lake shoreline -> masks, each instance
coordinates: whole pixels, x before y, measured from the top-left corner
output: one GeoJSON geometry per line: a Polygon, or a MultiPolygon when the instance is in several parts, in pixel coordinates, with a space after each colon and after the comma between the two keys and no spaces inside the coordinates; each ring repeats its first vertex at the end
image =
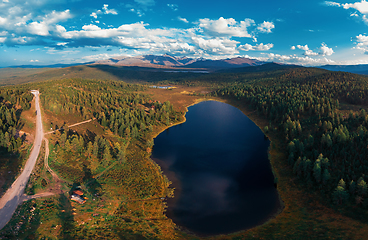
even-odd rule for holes
{"type": "MultiPolygon", "coordinates": [[[[193,103],[190,104],[185,107],[186,111],[185,111],[183,116],[183,120],[174,124],[167,126],[156,133],[154,135],[153,139],[166,130],[173,126],[179,125],[186,122],[186,113],[188,112],[188,108],[199,103],[206,101],[215,101],[225,103],[230,105],[241,111],[244,115],[258,127],[264,135],[268,137],[270,141],[270,145],[267,150],[269,164],[270,164],[274,179],[277,179],[277,175],[275,171],[275,168],[272,162],[270,155],[272,141],[272,138],[264,133],[258,122],[254,118],[252,112],[246,111],[245,107],[240,106],[231,100],[211,97],[209,98],[201,98],[195,99],[193,103]]],[[[177,224],[177,226],[181,228],[180,232],[198,237],[219,237],[241,234],[252,229],[263,226],[270,222],[270,221],[274,219],[282,212],[285,207],[280,195],[278,189],[276,189],[277,195],[277,205],[275,209],[270,216],[265,219],[260,223],[253,227],[247,228],[242,229],[238,231],[219,234],[202,234],[193,232],[177,224]]],[[[167,173],[168,169],[160,165],[163,169],[163,173],[167,178],[167,173]]],[[[179,186],[177,184],[172,183],[171,186],[175,188],[179,186]]],[[[159,163],[151,158],[152,160],[158,164],[159,163]]],[[[174,198],[177,198],[176,194],[174,198]]],[[[168,179],[171,181],[173,179],[168,179]]],[[[177,182],[177,179],[174,181],[177,182]]]]}

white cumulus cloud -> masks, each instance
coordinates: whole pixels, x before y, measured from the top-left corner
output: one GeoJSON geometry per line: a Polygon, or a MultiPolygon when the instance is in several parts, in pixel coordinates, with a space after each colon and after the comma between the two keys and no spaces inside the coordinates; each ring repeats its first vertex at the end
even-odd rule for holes
{"type": "Polygon", "coordinates": [[[301,45],[297,45],[297,48],[302,49],[300,50],[308,51],[309,49],[308,45],[303,46],[301,45]]]}
{"type": "Polygon", "coordinates": [[[203,38],[205,37],[196,36],[191,38],[193,39],[192,40],[195,45],[199,48],[202,53],[211,54],[223,55],[226,54],[238,54],[238,49],[237,51],[236,47],[239,42],[234,40],[217,38],[213,39],[213,38],[209,39],[203,38]]]}
{"type": "Polygon", "coordinates": [[[261,32],[267,33],[271,33],[271,30],[275,28],[275,25],[271,22],[264,21],[263,23],[258,25],[257,29],[261,32]]]}
{"type": "Polygon", "coordinates": [[[326,47],[328,46],[324,43],[323,42],[321,48],[320,46],[321,54],[324,56],[329,56],[333,54],[334,52],[332,48],[326,47]]]}
{"type": "Polygon", "coordinates": [[[114,9],[108,9],[108,4],[104,4],[101,10],[97,10],[97,11],[91,13],[90,16],[96,19],[98,18],[98,15],[105,14],[109,14],[116,15],[118,14],[116,10],[114,9]]]}
{"type": "Polygon", "coordinates": [[[359,12],[363,14],[367,14],[368,12],[368,2],[365,1],[367,0],[361,0],[361,2],[349,3],[342,4],[340,5],[344,7],[343,8],[347,9],[352,8],[358,10],[359,12]]]}
{"type": "Polygon", "coordinates": [[[250,19],[246,19],[243,21],[237,22],[235,19],[231,18],[226,19],[222,17],[221,17],[217,20],[212,20],[207,18],[199,20],[199,27],[204,29],[208,34],[216,36],[226,36],[243,37],[247,37],[249,38],[253,36],[247,32],[249,31],[246,29],[254,24],[254,20],[250,19]]]}
{"type": "Polygon", "coordinates": [[[118,14],[116,10],[114,9],[108,9],[108,4],[104,4],[103,9],[105,14],[110,14],[117,15],[118,14]]]}
{"type": "Polygon", "coordinates": [[[368,36],[366,36],[361,34],[357,36],[356,37],[356,47],[353,48],[356,49],[357,49],[361,51],[366,54],[368,53],[368,36]]]}
{"type": "Polygon", "coordinates": [[[99,10],[97,12],[93,12],[89,15],[95,18],[96,20],[98,16],[96,15],[102,12],[99,10]]]}
{"type": "MultiPolygon", "coordinates": [[[[38,8],[28,8],[23,4],[18,3],[15,1],[8,4],[0,3],[0,36],[0,44],[13,47],[21,45],[40,46],[49,49],[48,53],[55,53],[55,51],[65,51],[80,48],[98,48],[103,47],[123,49],[129,52],[158,54],[169,53],[194,57],[216,58],[220,56],[232,57],[237,55],[241,51],[267,51],[274,47],[272,43],[257,43],[241,45],[241,41],[234,38],[247,38],[252,39],[256,42],[258,35],[269,33],[275,26],[272,22],[262,21],[257,23],[251,19],[238,20],[221,17],[217,19],[204,18],[193,23],[187,28],[151,27],[147,22],[135,22],[114,27],[101,24],[97,24],[100,17],[105,14],[117,15],[118,11],[112,8],[107,4],[102,4],[100,9],[96,9],[91,13],[88,22],[79,25],[74,23],[74,14],[69,10],[53,10],[42,0],[32,0],[38,8]],[[9,7],[2,7],[9,4],[9,7]]],[[[139,15],[143,15],[147,7],[155,5],[155,0],[136,0],[131,2],[130,9],[139,15]]],[[[172,4],[165,4],[166,8],[176,9],[178,5],[172,4]]],[[[188,23],[188,19],[178,16],[177,20],[188,23]]],[[[78,16],[78,20],[84,20],[78,16]]],[[[121,5],[127,7],[127,4],[121,5]]]]}
{"type": "Polygon", "coordinates": [[[51,13],[44,16],[40,22],[32,22],[30,23],[26,26],[27,32],[36,35],[45,36],[49,35],[49,31],[53,31],[55,27],[54,24],[59,22],[68,20],[68,19],[72,18],[72,17],[69,10],[64,10],[66,11],[60,12],[52,11],[51,13]]]}
{"type": "Polygon", "coordinates": [[[301,57],[296,55],[285,55],[270,53],[266,54],[263,55],[265,56],[257,58],[258,60],[263,61],[269,61],[282,63],[289,64],[294,64],[306,66],[313,66],[320,65],[332,64],[336,63],[332,60],[325,57],[323,58],[314,58],[309,56],[305,56],[301,57]]]}
{"type": "Polygon", "coordinates": [[[4,25],[7,21],[7,19],[0,16],[0,25],[4,25]]]}
{"type": "Polygon", "coordinates": [[[316,56],[319,54],[315,52],[314,52],[311,50],[306,50],[304,54],[304,55],[309,56],[316,56]]]}
{"type": "MultiPolygon", "coordinates": [[[[333,54],[335,52],[331,49],[333,48],[326,47],[328,46],[324,43],[322,43],[320,48],[319,49],[320,51],[318,53],[313,51],[314,50],[309,49],[308,45],[297,45],[296,47],[304,51],[304,55],[307,56],[316,56],[320,55],[325,56],[329,56],[333,54]]],[[[294,46],[290,49],[294,50],[295,48],[294,46]]]]}
{"type": "Polygon", "coordinates": [[[33,22],[28,25],[28,32],[35,35],[45,36],[49,35],[49,27],[46,23],[42,22],[41,23],[35,22],[33,22]]]}
{"type": "MultiPolygon", "coordinates": [[[[185,54],[194,55],[199,57],[204,56],[231,56],[239,53],[239,50],[248,51],[267,51],[273,47],[273,43],[264,44],[262,43],[254,45],[245,45],[239,46],[240,42],[232,39],[234,37],[242,37],[255,38],[248,31],[247,27],[252,26],[255,31],[257,27],[252,19],[248,19],[238,22],[233,19],[229,19],[219,18],[218,20],[204,19],[200,19],[193,28],[186,29],[168,28],[156,28],[150,29],[148,24],[143,22],[122,25],[116,28],[113,27],[106,29],[93,24],[84,25],[81,30],[68,31],[61,25],[56,25],[56,35],[60,38],[60,42],[67,42],[67,47],[92,46],[106,45],[132,49],[138,49],[146,51],[159,52],[167,52],[184,55],[185,54]]],[[[185,18],[177,18],[184,22],[188,22],[185,18]]]]}
{"type": "Polygon", "coordinates": [[[247,44],[241,45],[237,48],[240,50],[247,51],[267,51],[271,49],[274,45],[271,43],[265,44],[262,43],[258,44],[254,46],[250,44],[247,44]]]}
{"type": "MultiPolygon", "coordinates": [[[[368,26],[368,21],[367,17],[368,11],[368,2],[365,0],[361,0],[360,2],[350,3],[341,3],[341,4],[336,2],[326,1],[325,2],[326,5],[329,6],[341,7],[345,9],[353,9],[357,11],[361,14],[362,19],[368,26]]],[[[356,12],[354,13],[353,13],[349,16],[355,17],[359,16],[356,12]]]]}

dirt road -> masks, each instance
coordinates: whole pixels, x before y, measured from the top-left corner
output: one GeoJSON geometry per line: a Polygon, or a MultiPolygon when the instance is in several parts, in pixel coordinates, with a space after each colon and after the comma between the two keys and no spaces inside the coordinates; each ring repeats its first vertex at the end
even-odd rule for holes
{"type": "MultiPolygon", "coordinates": [[[[70,125],[67,127],[69,128],[83,124],[90,122],[96,119],[97,118],[94,118],[81,122],[70,125]]],[[[50,134],[58,131],[63,130],[63,128],[59,128],[61,129],[57,129],[49,132],[44,133],[44,135],[50,134]]]]}
{"type": "Polygon", "coordinates": [[[22,197],[27,183],[29,179],[31,173],[34,167],[39,154],[42,142],[43,136],[43,129],[41,117],[41,112],[39,102],[39,93],[36,89],[31,91],[35,96],[36,120],[36,128],[35,139],[32,150],[30,154],[29,158],[26,163],[23,171],[21,174],[12,185],[6,192],[0,200],[0,230],[4,227],[11,218],[16,209],[18,204],[22,203],[22,197]]]}

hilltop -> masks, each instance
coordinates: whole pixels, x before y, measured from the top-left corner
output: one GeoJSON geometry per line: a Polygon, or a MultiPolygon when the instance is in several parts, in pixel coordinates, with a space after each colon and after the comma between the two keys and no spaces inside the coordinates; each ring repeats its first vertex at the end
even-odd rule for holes
{"type": "Polygon", "coordinates": [[[264,64],[265,62],[253,59],[241,57],[223,59],[211,60],[213,59],[198,58],[178,57],[167,54],[162,55],[150,55],[128,56],[123,56],[115,57],[103,60],[99,60],[91,62],[82,63],[64,64],[42,65],[28,65],[12,66],[8,68],[63,68],[81,65],[102,65],[134,67],[150,68],[167,69],[196,69],[209,70],[211,71],[220,69],[252,66],[256,66],[264,64]]]}
{"type": "Polygon", "coordinates": [[[332,71],[341,71],[353,73],[368,75],[368,64],[362,64],[358,65],[326,65],[318,67],[320,68],[332,71]]]}
{"type": "Polygon", "coordinates": [[[186,58],[178,58],[167,55],[161,56],[146,55],[138,57],[124,57],[117,59],[111,59],[92,63],[84,65],[72,66],[61,68],[4,68],[0,69],[0,85],[10,85],[41,81],[73,78],[90,79],[107,79],[119,81],[120,80],[131,83],[163,81],[179,81],[189,79],[194,79],[212,73],[233,73],[262,72],[301,67],[294,65],[286,65],[274,63],[267,63],[245,58],[238,58],[219,60],[211,60],[201,59],[197,60],[186,58]]]}

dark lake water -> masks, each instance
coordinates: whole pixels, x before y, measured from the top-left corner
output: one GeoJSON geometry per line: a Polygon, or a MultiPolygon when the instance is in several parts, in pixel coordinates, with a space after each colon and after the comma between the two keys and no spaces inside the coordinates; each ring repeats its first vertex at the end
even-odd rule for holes
{"type": "Polygon", "coordinates": [[[259,128],[245,115],[238,109],[230,105],[214,101],[206,101],[189,107],[186,116],[186,122],[168,129],[155,138],[152,158],[161,165],[164,172],[172,182],[176,189],[174,199],[169,199],[167,215],[177,224],[197,234],[212,235],[228,233],[250,228],[263,223],[272,215],[276,213],[280,205],[277,191],[274,185],[274,178],[272,173],[267,151],[270,143],[259,128]]]}

